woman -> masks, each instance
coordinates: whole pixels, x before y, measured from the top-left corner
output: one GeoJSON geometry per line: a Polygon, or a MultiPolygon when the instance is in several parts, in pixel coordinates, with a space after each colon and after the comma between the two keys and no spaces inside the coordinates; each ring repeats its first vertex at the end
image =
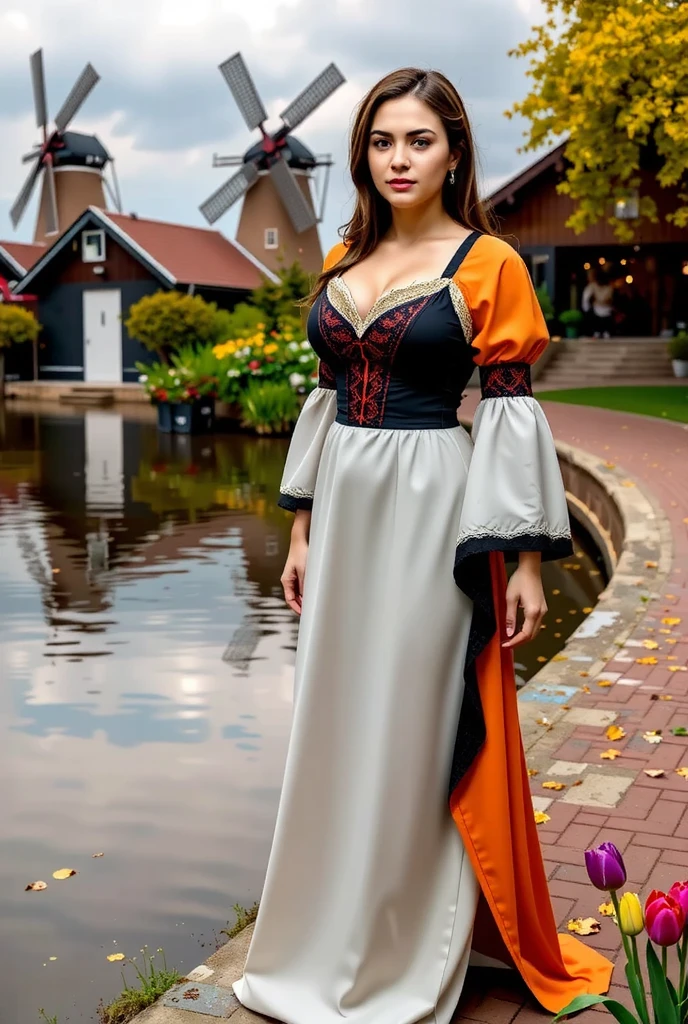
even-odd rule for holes
{"type": "Polygon", "coordinates": [[[461,99],[444,75],[410,68],[388,74],[362,101],[353,127],[350,161],[358,202],[342,243],[330,250],[312,296],[307,335],[320,358],[319,382],[302,409],[287,455],[279,504],[296,513],[283,581],[287,604],[301,616],[295,671],[294,717],[276,828],[261,905],[244,973],[233,989],[245,1007],[291,1024],[447,1024],[455,1012],[472,948],[477,962],[516,966],[544,1007],[557,1011],[578,993],[607,991],[611,964],[569,936],[557,938],[534,821],[517,716],[512,649],[536,635],[546,608],[539,562],[572,553],[564,491],[549,426],[530,393],[529,368],[548,342],[547,332],[525,265],[511,246],[494,236],[478,198],[472,137],[461,99]],[[471,438],[457,422],[457,406],[477,362],[484,393],[471,438]],[[518,552],[519,564],[507,587],[503,555],[518,552]],[[519,603],[526,616],[520,629],[516,622],[519,603]]]}
{"type": "Polygon", "coordinates": [[[594,338],[610,338],[614,323],[614,289],[606,271],[592,269],[589,273],[589,282],[583,292],[582,297],[582,307],[584,312],[590,316],[594,338]]]}

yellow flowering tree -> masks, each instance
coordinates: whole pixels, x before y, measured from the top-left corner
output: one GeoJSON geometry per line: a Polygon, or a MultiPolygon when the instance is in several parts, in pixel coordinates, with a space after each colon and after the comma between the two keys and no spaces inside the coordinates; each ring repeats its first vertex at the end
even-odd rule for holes
{"type": "Polygon", "coordinates": [[[4,349],[16,344],[27,342],[36,343],[40,330],[40,326],[34,315],[28,310],[21,308],[18,304],[1,302],[0,307],[0,398],[4,393],[4,349]]]}
{"type": "MultiPolygon", "coordinates": [[[[566,225],[578,233],[605,218],[621,242],[634,239],[634,221],[615,217],[613,201],[628,199],[641,184],[641,169],[651,169],[661,187],[672,189],[676,198],[665,218],[682,228],[688,226],[688,5],[680,0],[541,0],[546,20],[534,27],[530,38],[508,53],[512,56],[530,59],[527,74],[533,82],[530,93],[506,112],[507,118],[519,113],[530,122],[523,151],[533,150],[567,137],[565,152],[568,168],[558,190],[574,199],[575,208],[566,225]]],[[[639,194],[638,224],[643,217],[658,222],[657,205],[652,196],[639,194]]]]}

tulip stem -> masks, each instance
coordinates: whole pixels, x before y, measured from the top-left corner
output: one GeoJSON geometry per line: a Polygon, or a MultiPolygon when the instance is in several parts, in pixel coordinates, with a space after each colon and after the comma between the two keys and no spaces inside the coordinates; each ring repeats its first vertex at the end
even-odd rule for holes
{"type": "Polygon", "coordinates": [[[631,940],[633,955],[633,966],[638,979],[643,1008],[644,1012],[640,1014],[644,1023],[649,1022],[649,1015],[646,996],[645,986],[643,976],[641,970],[636,937],[631,935],[631,940]]]}
{"type": "Polygon", "coordinates": [[[686,999],[686,959],[688,951],[688,927],[684,931],[683,941],[681,946],[680,959],[680,966],[679,987],[678,991],[679,997],[679,1006],[686,999]]]}
{"type": "Polygon", "coordinates": [[[666,946],[662,946],[662,968],[664,975],[668,977],[668,950],[666,946]]]}

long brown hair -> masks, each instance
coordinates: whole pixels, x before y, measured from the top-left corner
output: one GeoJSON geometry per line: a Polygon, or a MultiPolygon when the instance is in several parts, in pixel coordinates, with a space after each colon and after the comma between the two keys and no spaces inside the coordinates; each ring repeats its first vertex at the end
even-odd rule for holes
{"type": "Polygon", "coordinates": [[[350,141],[349,158],[351,176],[357,191],[356,205],[352,218],[343,227],[343,240],[348,248],[342,259],[333,267],[320,273],[311,292],[299,305],[311,305],[333,276],[340,274],[369,255],[387,233],[392,221],[391,206],[379,193],[373,183],[368,162],[369,135],[376,112],[385,101],[412,94],[427,105],[441,120],[447,135],[450,151],[461,156],[455,174],[455,184],[451,185],[447,176],[442,187],[442,202],[445,210],[458,224],[488,234],[498,234],[496,219],[490,210],[480,201],[476,179],[476,153],[468,118],[463,102],[453,85],[441,72],[408,67],[392,71],[371,88],[358,107],[350,141]]]}

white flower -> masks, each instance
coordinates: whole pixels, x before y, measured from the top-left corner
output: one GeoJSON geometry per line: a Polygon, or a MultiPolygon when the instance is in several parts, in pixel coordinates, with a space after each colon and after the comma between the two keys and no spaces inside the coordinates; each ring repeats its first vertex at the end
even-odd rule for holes
{"type": "Polygon", "coordinates": [[[306,340],[302,342],[301,343],[301,349],[307,350],[305,349],[311,349],[310,342],[306,340]]]}
{"type": "Polygon", "coordinates": [[[307,363],[311,362],[311,356],[309,355],[303,355],[299,357],[299,362],[303,363],[307,363]]]}
{"type": "Polygon", "coordinates": [[[144,383],[148,380],[148,376],[146,375],[140,375],[138,379],[140,383],[144,383]]]}
{"type": "Polygon", "coordinates": [[[227,376],[231,378],[234,378],[240,376],[240,371],[239,371],[235,369],[231,369],[227,371],[227,376]]]}
{"type": "Polygon", "coordinates": [[[175,385],[179,385],[180,383],[180,379],[176,377],[174,381],[175,385]]]}
{"type": "Polygon", "coordinates": [[[290,342],[287,347],[291,351],[297,351],[301,348],[298,342],[290,342]]]}
{"type": "Polygon", "coordinates": [[[305,376],[299,373],[293,372],[289,377],[289,382],[292,387],[297,387],[305,383],[305,376]]]}
{"type": "Polygon", "coordinates": [[[251,350],[250,346],[247,346],[240,350],[240,354],[244,356],[247,356],[251,354],[251,350]]]}

